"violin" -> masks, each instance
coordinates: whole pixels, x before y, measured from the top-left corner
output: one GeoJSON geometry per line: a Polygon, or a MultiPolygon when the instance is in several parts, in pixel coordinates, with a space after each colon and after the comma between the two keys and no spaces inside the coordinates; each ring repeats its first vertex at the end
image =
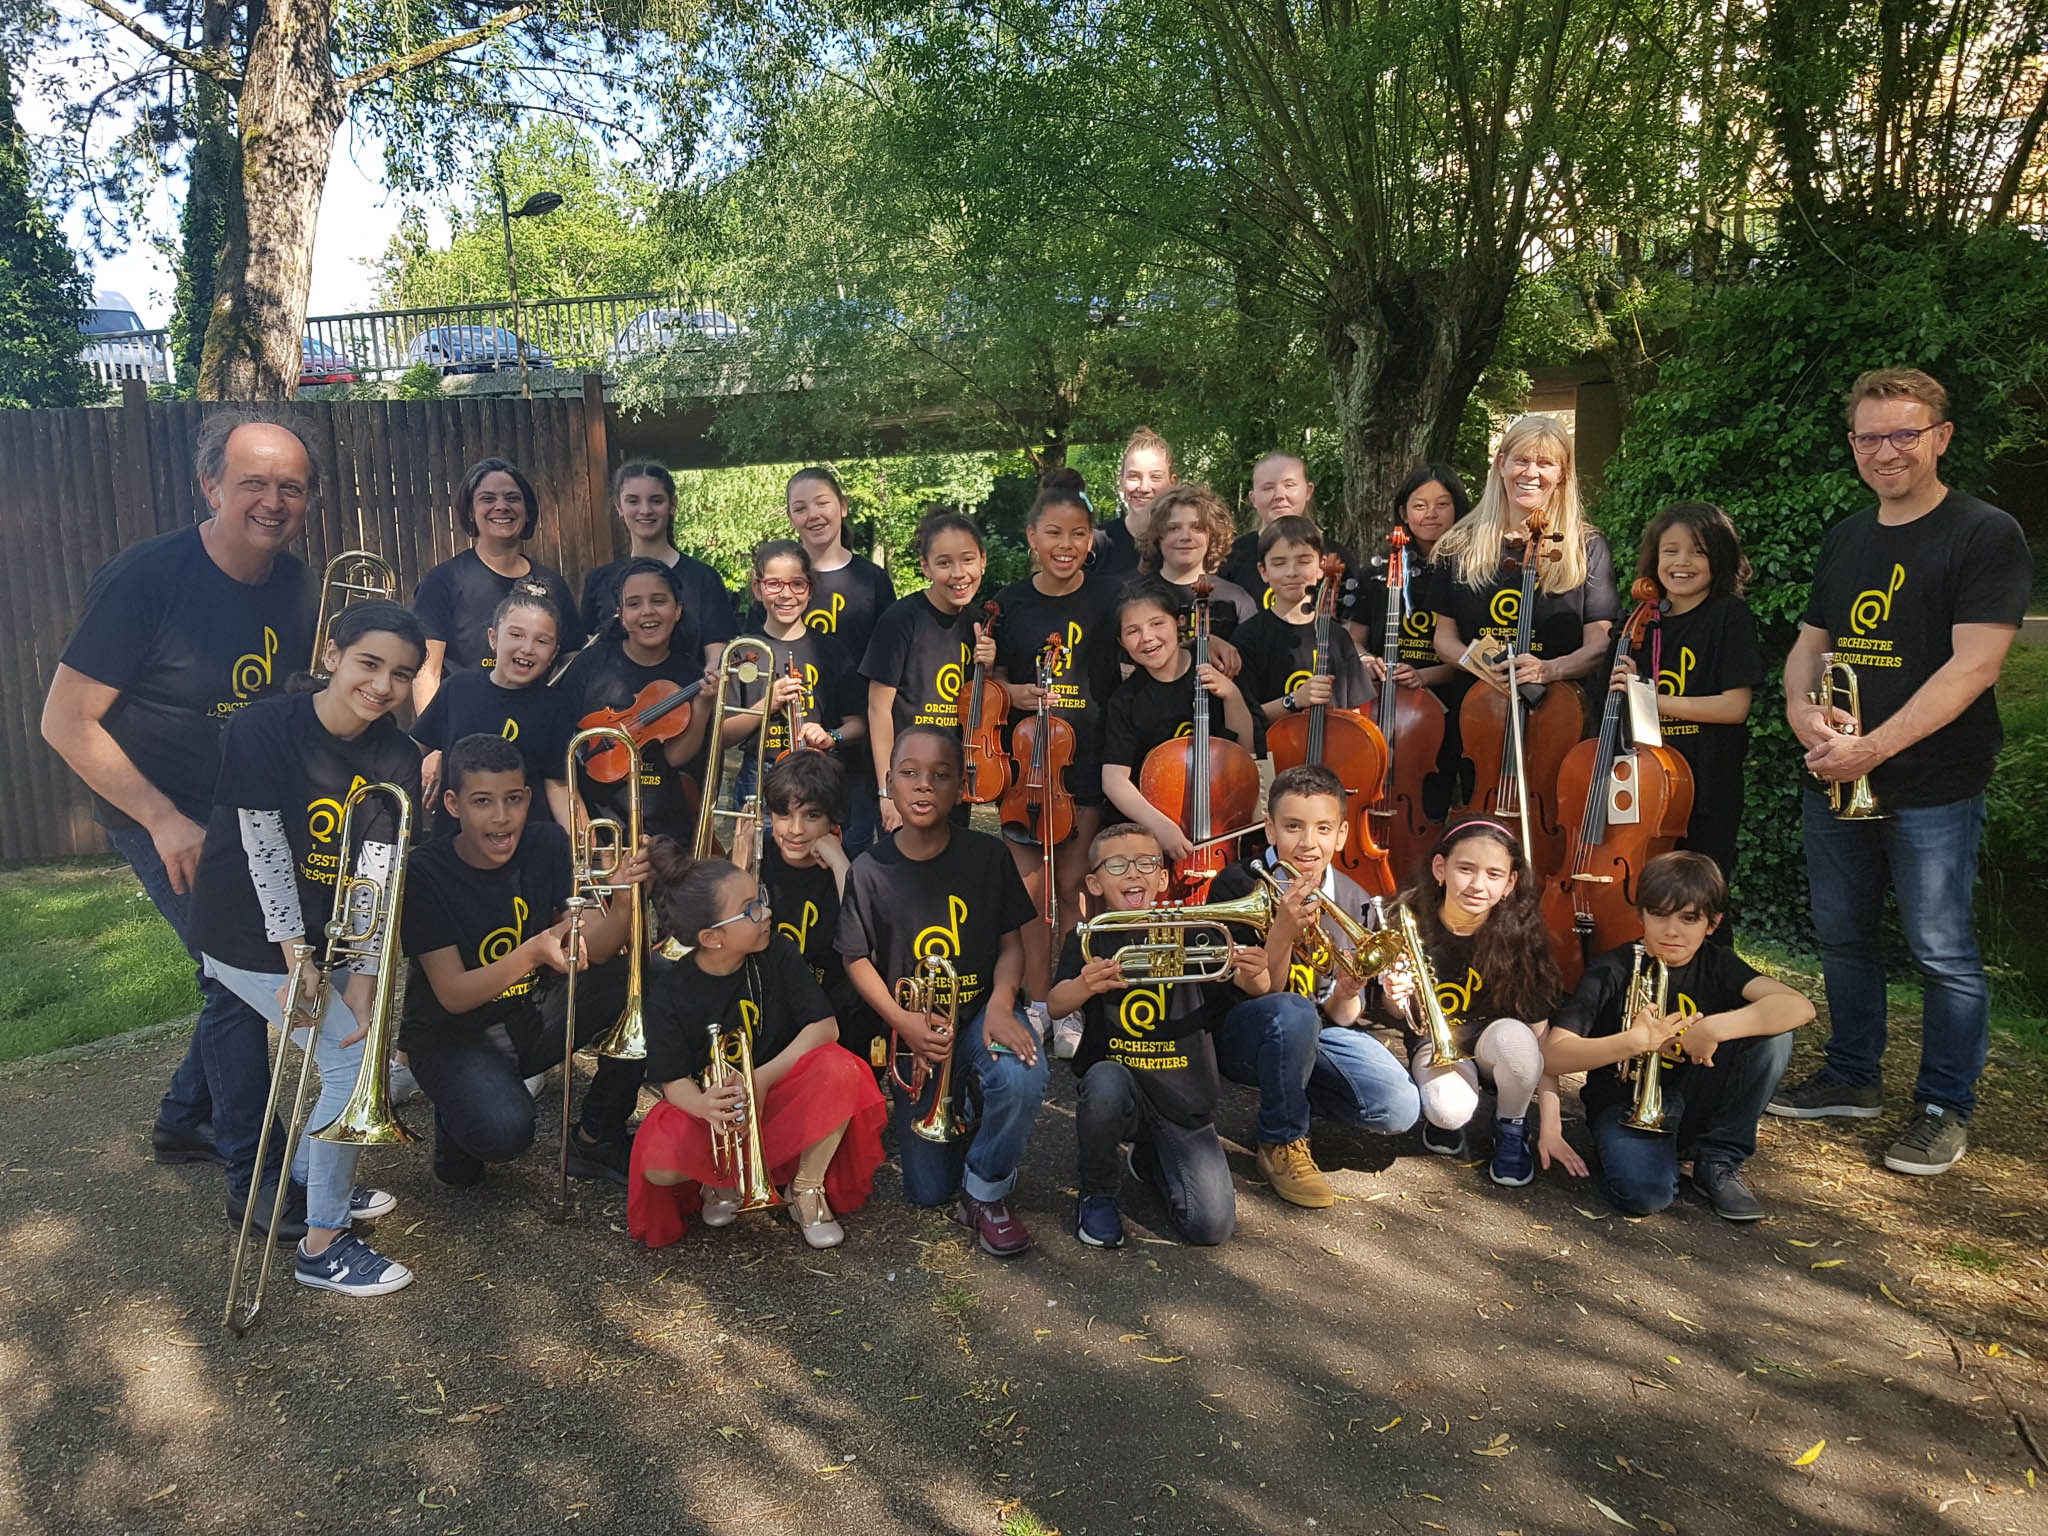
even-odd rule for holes
{"type": "MultiPolygon", "coordinates": [[[[986,667],[977,659],[970,678],[968,707],[961,713],[965,784],[963,799],[976,804],[1001,800],[1014,773],[1014,764],[1005,747],[1003,728],[1009,711],[1007,693],[1000,684],[986,678],[986,667]]],[[[982,635],[991,631],[1001,611],[992,599],[983,605],[984,618],[979,628],[982,635]]]]}
{"type": "Polygon", "coordinates": [[[1147,800],[1173,818],[1195,846],[1175,870],[1176,889],[1190,899],[1198,899],[1214,876],[1231,860],[1236,839],[1257,826],[1260,789],[1257,764],[1245,746],[1211,733],[1211,696],[1201,683],[1200,668],[1209,664],[1210,617],[1209,596],[1214,586],[1206,575],[1195,582],[1192,647],[1193,708],[1190,733],[1154,746],[1140,767],[1139,788],[1147,800]]]}
{"type": "Polygon", "coordinates": [[[1056,940],[1059,933],[1058,893],[1054,867],[1054,849],[1074,833],[1074,800],[1065,783],[1065,771],[1073,762],[1077,740],[1072,724],[1052,710],[1051,691],[1055,678],[1072,660],[1061,635],[1053,633],[1037,658],[1035,679],[1039,692],[1034,715],[1016,725],[1012,739],[1014,759],[1025,768],[1004,796],[1000,810],[1002,822],[1034,827],[1042,849],[1044,890],[1042,914],[1056,940]]]}
{"type": "MultiPolygon", "coordinates": [[[[1607,694],[1599,737],[1576,744],[1565,757],[1558,778],[1558,798],[1570,829],[1565,859],[1556,877],[1542,889],[1541,911],[1565,986],[1575,987],[1592,955],[1643,938],[1643,927],[1637,905],[1637,881],[1646,862],[1671,849],[1686,832],[1694,795],[1693,775],[1686,759],[1672,748],[1626,742],[1626,691],[1615,687],[1607,694]]],[[[1630,593],[1637,605],[1619,634],[1612,659],[1615,664],[1643,643],[1645,632],[1660,612],[1656,582],[1640,577],[1630,593]]]]}
{"type": "MultiPolygon", "coordinates": [[[[1308,762],[1333,768],[1347,789],[1345,837],[1337,858],[1338,865],[1370,894],[1390,899],[1398,892],[1387,851],[1376,842],[1370,823],[1371,808],[1385,791],[1389,748],[1378,727],[1361,712],[1315,703],[1302,712],[1286,714],[1269,723],[1265,737],[1276,772],[1308,762]]],[[[1322,582],[1317,604],[1312,672],[1321,678],[1334,675],[1334,661],[1331,639],[1337,593],[1345,571],[1341,557],[1327,553],[1321,561],[1322,582]]]]}
{"type": "Polygon", "coordinates": [[[1440,825],[1425,811],[1424,780],[1436,771],[1446,726],[1446,708],[1432,689],[1400,687],[1394,673],[1400,664],[1401,632],[1409,578],[1407,546],[1413,538],[1406,528],[1398,525],[1387,535],[1386,605],[1381,654],[1384,671],[1376,707],[1376,721],[1386,745],[1387,767],[1378,805],[1370,814],[1377,823],[1377,843],[1385,848],[1397,880],[1404,887],[1416,879],[1439,839],[1440,825]]]}
{"type": "MultiPolygon", "coordinates": [[[[594,710],[579,721],[579,730],[612,727],[625,730],[643,755],[651,744],[678,739],[687,731],[692,718],[691,700],[701,691],[705,683],[701,677],[685,685],[663,679],[646,684],[624,708],[594,710]]],[[[583,766],[590,779],[605,783],[618,783],[628,775],[630,758],[624,744],[612,742],[594,750],[583,766]]]]}
{"type": "Polygon", "coordinates": [[[1557,869],[1563,860],[1565,839],[1557,808],[1556,776],[1566,754],[1580,740],[1583,724],[1582,696],[1575,684],[1516,684],[1513,662],[1531,649],[1536,591],[1544,565],[1562,559],[1561,535],[1550,533],[1548,515],[1537,511],[1529,516],[1521,557],[1520,601],[1513,644],[1474,647],[1484,686],[1470,688],[1460,708],[1464,752],[1476,767],[1471,808],[1517,825],[1524,854],[1537,878],[1557,869]],[[1492,671],[1495,664],[1505,664],[1508,681],[1504,685],[1492,671]]]}

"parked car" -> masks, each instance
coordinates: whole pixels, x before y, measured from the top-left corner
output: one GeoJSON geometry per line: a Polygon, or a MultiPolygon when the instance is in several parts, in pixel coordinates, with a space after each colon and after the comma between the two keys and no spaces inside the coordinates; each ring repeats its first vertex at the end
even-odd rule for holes
{"type": "MultiPolygon", "coordinates": [[[[510,329],[484,325],[435,326],[416,336],[407,349],[407,365],[425,363],[438,367],[444,375],[518,369],[521,345],[510,329]]],[[[528,368],[551,369],[554,361],[537,345],[523,344],[528,368]]]]}
{"type": "Polygon", "coordinates": [[[647,352],[665,350],[685,341],[716,343],[737,340],[744,332],[740,322],[718,311],[706,308],[696,309],[661,308],[644,311],[634,317],[620,332],[611,349],[612,358],[622,360],[647,352]]]}
{"type": "Polygon", "coordinates": [[[81,335],[86,338],[80,357],[102,382],[110,383],[136,378],[148,384],[168,384],[171,378],[169,355],[164,331],[147,328],[130,301],[116,291],[98,291],[80,326],[81,335]]]}
{"type": "Polygon", "coordinates": [[[356,383],[360,379],[354,363],[343,353],[308,335],[302,338],[302,369],[299,382],[301,387],[356,383]]]}

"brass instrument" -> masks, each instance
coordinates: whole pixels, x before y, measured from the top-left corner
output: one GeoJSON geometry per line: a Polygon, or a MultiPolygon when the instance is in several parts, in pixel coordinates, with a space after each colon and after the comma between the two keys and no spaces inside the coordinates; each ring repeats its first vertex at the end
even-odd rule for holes
{"type": "Polygon", "coordinates": [[[397,601],[398,579],[394,567],[383,556],[366,550],[348,550],[334,556],[324,568],[309,671],[318,678],[327,676],[321,663],[331,628],[348,607],[361,600],[397,601]]]}
{"type": "MultiPolygon", "coordinates": [[[[1847,736],[1860,736],[1863,732],[1858,681],[1854,668],[1831,651],[1821,654],[1821,688],[1808,694],[1808,701],[1828,709],[1841,708],[1852,717],[1850,724],[1832,727],[1847,736]]],[[[1847,784],[1848,794],[1845,804],[1843,782],[1822,779],[1832,812],[1839,820],[1883,820],[1889,815],[1881,809],[1872,791],[1868,775],[1863,775],[1847,784]]]]}
{"type": "Polygon", "coordinates": [[[772,1208],[784,1203],[769,1175],[758,1120],[759,1097],[755,1082],[750,1033],[743,1024],[737,1031],[737,1066],[726,1057],[720,1023],[714,1019],[709,1026],[710,1061],[701,1084],[709,1092],[737,1079],[742,1087],[741,1122],[711,1128],[711,1151],[713,1166],[739,1197],[737,1209],[741,1212],[772,1208]]]}
{"type": "MultiPolygon", "coordinates": [[[[896,1000],[904,1010],[927,1016],[943,1015],[945,1022],[939,1031],[957,1047],[958,995],[956,971],[949,958],[939,953],[922,957],[915,972],[897,981],[896,1000]]],[[[969,1128],[965,1116],[957,1112],[952,1102],[953,1057],[950,1053],[938,1070],[936,1090],[931,1108],[911,1122],[911,1131],[929,1141],[948,1142],[966,1134],[969,1128]]],[[[890,1064],[891,1079],[910,1096],[912,1112],[931,1075],[930,1062],[905,1050],[899,1039],[890,1064]],[[906,1076],[903,1063],[906,1058],[912,1063],[906,1076]]]]}
{"type": "Polygon", "coordinates": [[[1409,906],[1403,904],[1396,909],[1395,920],[1404,953],[1395,963],[1403,968],[1411,979],[1414,1001],[1419,1002],[1424,1030],[1433,1052],[1432,1068],[1446,1068],[1471,1059],[1457,1044],[1454,1031],[1443,1009],[1437,990],[1437,982],[1413,912],[1409,906]]]}
{"type": "MultiPolygon", "coordinates": [[[[1294,941],[1293,956],[1317,973],[1326,975],[1339,971],[1363,981],[1405,958],[1406,946],[1402,936],[1390,929],[1369,930],[1318,891],[1316,897],[1317,920],[1294,941]],[[1326,921],[1336,928],[1350,948],[1339,948],[1321,924],[1326,921]]],[[[1278,861],[1278,870],[1286,874],[1290,885],[1301,878],[1298,869],[1285,861],[1278,861]]],[[[1272,875],[1260,868],[1260,877],[1277,892],[1281,889],[1272,875]]]]}
{"type": "MultiPolygon", "coordinates": [[[[627,997],[615,1025],[596,1046],[597,1055],[614,1059],[643,1060],[646,1054],[643,989],[643,973],[646,944],[644,905],[638,887],[620,879],[641,840],[640,754],[629,732],[617,726],[598,726],[579,731],[568,741],[566,775],[572,812],[572,890],[603,905],[617,894],[630,901],[627,997]],[[587,742],[616,742],[628,752],[627,791],[627,823],[623,828],[616,818],[586,816],[580,787],[581,751],[587,742]]],[[[570,1019],[565,1044],[565,1070],[573,1054],[575,1032],[570,1019]]],[[[565,1129],[567,1124],[567,1099],[572,1086],[567,1069],[563,1081],[565,1129]]]]}
{"type": "Polygon", "coordinates": [[[734,680],[747,687],[760,681],[771,693],[776,673],[775,655],[767,640],[745,635],[730,642],[720,657],[708,740],[709,748],[692,856],[703,859],[717,852],[713,825],[721,819],[732,823],[731,862],[750,874],[760,870],[766,823],[762,801],[767,765],[767,744],[774,716],[764,691],[754,753],[754,789],[745,802],[730,809],[716,808],[723,781],[724,751],[722,729],[728,708],[728,690],[734,680]]]}
{"type": "Polygon", "coordinates": [[[412,824],[411,800],[399,785],[381,782],[356,786],[345,801],[338,833],[335,896],[322,951],[316,956],[312,944],[300,944],[282,1020],[282,1031],[255,1156],[256,1171],[247,1197],[224,1306],[223,1323],[240,1338],[254,1327],[260,1315],[276,1244],[268,1239],[280,1224],[291,1183],[290,1170],[309,1109],[306,1096],[333,971],[349,960],[374,959],[378,969],[358,1082],[340,1116],[310,1134],[331,1143],[360,1146],[404,1143],[414,1138],[392,1113],[389,1098],[389,1057],[395,1023],[393,1003],[398,971],[399,918],[412,824]],[[242,1293],[258,1195],[294,1029],[307,1028],[268,1228],[252,1294],[245,1301],[242,1293]],[[392,865],[384,881],[352,873],[357,848],[354,823],[357,809],[367,798],[387,795],[398,813],[392,865]]]}
{"type": "Polygon", "coordinates": [[[1234,970],[1232,925],[1248,926],[1263,935],[1275,919],[1279,905],[1278,888],[1269,878],[1245,896],[1231,901],[1203,904],[1168,903],[1149,908],[1102,912],[1077,924],[1084,964],[1093,960],[1092,943],[1098,935],[1141,934],[1141,940],[1125,944],[1114,953],[1128,982],[1169,984],[1225,980],[1234,970]]]}
{"type": "MultiPolygon", "coordinates": [[[[1622,1122],[1627,1127],[1648,1132],[1669,1133],[1677,1129],[1666,1121],[1662,1084],[1662,1074],[1666,1059],[1662,1051],[1654,1050],[1616,1064],[1622,1081],[1635,1083],[1634,1106],[1622,1122]]],[[[1631,979],[1624,1006],[1623,1028],[1631,1027],[1637,1014],[1647,1007],[1653,1008],[1660,1020],[1666,1016],[1670,968],[1660,960],[1652,961],[1649,967],[1644,966],[1645,948],[1640,942],[1635,945],[1631,965],[1631,979]]]]}

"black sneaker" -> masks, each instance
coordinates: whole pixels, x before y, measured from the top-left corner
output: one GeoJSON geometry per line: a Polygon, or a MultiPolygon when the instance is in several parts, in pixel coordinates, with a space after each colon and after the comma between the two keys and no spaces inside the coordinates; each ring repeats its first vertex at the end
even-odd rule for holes
{"type": "Polygon", "coordinates": [[[1083,1195],[1078,1198],[1076,1207],[1075,1238],[1084,1245],[1099,1248],[1120,1248],[1125,1243],[1125,1233],[1116,1197],[1101,1195],[1083,1195]]]}
{"type": "Polygon", "coordinates": [[[1882,1113],[1882,1093],[1879,1084],[1851,1085],[1822,1069],[1794,1087],[1778,1089],[1767,1106],[1767,1112],[1776,1116],[1799,1119],[1833,1117],[1860,1119],[1878,1118],[1882,1113]]]}
{"type": "Polygon", "coordinates": [[[572,1133],[566,1166],[571,1176],[579,1179],[607,1181],[623,1187],[628,1184],[632,1144],[630,1139],[590,1141],[579,1128],[572,1133]]]}
{"type": "Polygon", "coordinates": [[[224,1159],[215,1146],[211,1122],[205,1123],[193,1129],[178,1128],[159,1121],[152,1130],[153,1159],[161,1165],[177,1165],[193,1163],[224,1165],[224,1159]]]}
{"type": "Polygon", "coordinates": [[[1461,1127],[1449,1129],[1437,1126],[1425,1118],[1422,1124],[1422,1142],[1426,1151],[1438,1155],[1458,1159],[1465,1159],[1470,1151],[1465,1129],[1461,1127]]]}
{"type": "Polygon", "coordinates": [[[1946,1172],[1963,1156],[1967,1146],[1967,1123],[1952,1110],[1933,1104],[1922,1104],[1883,1156],[1884,1165],[1891,1170],[1908,1174],[1930,1176],[1946,1172]]]}
{"type": "Polygon", "coordinates": [[[1765,1214],[1764,1208],[1742,1179],[1737,1169],[1724,1163],[1696,1162],[1692,1176],[1694,1187],[1723,1219],[1736,1222],[1759,1221],[1765,1214]]]}
{"type": "MultiPolygon", "coordinates": [[[[289,1188],[278,1229],[271,1234],[272,1241],[298,1243],[307,1233],[306,1188],[294,1182],[289,1188]]],[[[275,1182],[265,1184],[257,1191],[253,1230],[260,1232],[268,1228],[277,1192],[275,1182]]],[[[231,1193],[224,1204],[227,1220],[238,1228],[244,1219],[247,1197],[237,1197],[231,1193]]]]}

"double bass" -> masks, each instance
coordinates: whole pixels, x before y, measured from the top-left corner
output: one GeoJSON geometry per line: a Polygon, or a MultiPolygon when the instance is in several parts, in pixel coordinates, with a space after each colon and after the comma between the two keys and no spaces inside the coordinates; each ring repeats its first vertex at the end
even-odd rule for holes
{"type": "Polygon", "coordinates": [[[1440,836],[1440,827],[1425,810],[1424,780],[1436,770],[1446,726],[1445,706],[1432,689],[1401,687],[1396,680],[1409,575],[1407,547],[1413,535],[1398,525],[1388,535],[1388,553],[1385,559],[1387,595],[1381,654],[1384,671],[1377,702],[1376,721],[1386,745],[1387,765],[1378,805],[1371,813],[1380,828],[1376,841],[1385,848],[1398,881],[1414,881],[1440,836]]]}
{"type": "MultiPolygon", "coordinates": [[[[1371,809],[1383,792],[1387,777],[1388,747],[1378,727],[1359,712],[1319,703],[1270,721],[1265,735],[1276,772],[1306,763],[1331,767],[1347,789],[1345,838],[1337,857],[1338,866],[1370,894],[1389,899],[1398,891],[1387,851],[1376,842],[1370,823],[1371,809]]],[[[1337,594],[1346,570],[1339,555],[1326,554],[1321,561],[1322,580],[1314,626],[1313,675],[1330,678],[1335,671],[1331,637],[1337,594]]]]}
{"type": "Polygon", "coordinates": [[[1583,722],[1582,695],[1573,683],[1523,684],[1515,682],[1514,663],[1531,650],[1536,592],[1544,566],[1562,558],[1561,536],[1549,532],[1549,515],[1534,511],[1528,518],[1521,556],[1520,601],[1513,644],[1487,650],[1474,642],[1487,674],[1467,693],[1460,710],[1462,741],[1475,770],[1473,797],[1467,807],[1517,826],[1524,856],[1538,879],[1560,867],[1565,839],[1557,808],[1556,777],[1565,756],[1580,739],[1583,722]],[[1505,664],[1506,682],[1491,674],[1494,664],[1505,664]]]}
{"type": "MultiPolygon", "coordinates": [[[[1686,832],[1695,788],[1689,763],[1674,749],[1625,741],[1625,691],[1609,689],[1598,737],[1578,743],[1566,756],[1558,777],[1558,798],[1570,830],[1565,859],[1556,877],[1544,885],[1540,909],[1565,986],[1575,987],[1591,957],[1642,937],[1643,929],[1637,906],[1637,881],[1646,862],[1672,848],[1686,832]]],[[[1637,604],[1618,636],[1612,659],[1615,664],[1640,645],[1659,608],[1656,582],[1640,577],[1630,593],[1637,604]]]]}
{"type": "Polygon", "coordinates": [[[1071,659],[1061,635],[1051,634],[1037,659],[1035,679],[1039,692],[1033,716],[1018,723],[1013,734],[1014,759],[1024,768],[1002,800],[1001,821],[1033,828],[1043,856],[1044,896],[1041,913],[1056,943],[1059,935],[1058,889],[1054,865],[1054,849],[1074,833],[1074,800],[1065,783],[1065,770],[1072,764],[1077,745],[1073,725],[1052,710],[1051,691],[1056,676],[1071,659]]]}
{"type": "MultiPolygon", "coordinates": [[[[960,712],[964,766],[963,800],[976,804],[1002,800],[1014,771],[1014,764],[1005,747],[1004,730],[1009,708],[1007,693],[1000,684],[987,678],[985,666],[977,659],[972,670],[966,708],[960,712]]],[[[1001,610],[992,599],[983,605],[983,619],[978,627],[984,635],[992,630],[1001,610]]]]}
{"type": "Polygon", "coordinates": [[[1193,701],[1190,733],[1161,743],[1150,751],[1140,767],[1139,789],[1148,801],[1173,819],[1195,846],[1174,870],[1176,899],[1199,900],[1214,876],[1230,861],[1237,838],[1256,827],[1260,789],[1258,766],[1246,747],[1211,734],[1211,696],[1202,684],[1199,670],[1209,664],[1211,580],[1205,575],[1195,583],[1191,673],[1193,701]]]}

